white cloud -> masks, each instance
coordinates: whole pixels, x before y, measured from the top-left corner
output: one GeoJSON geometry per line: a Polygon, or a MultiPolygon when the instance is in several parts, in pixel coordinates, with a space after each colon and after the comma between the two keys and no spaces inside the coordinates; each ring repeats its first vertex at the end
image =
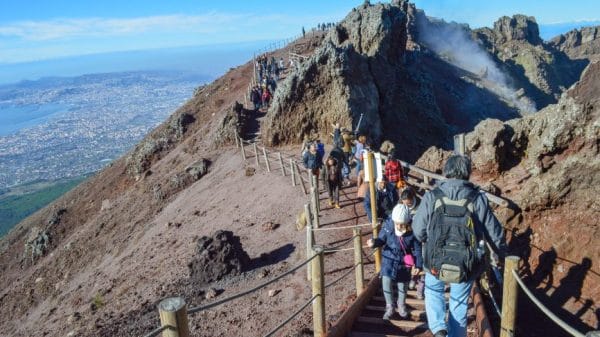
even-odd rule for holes
{"type": "Polygon", "coordinates": [[[221,14],[214,12],[201,15],[171,15],[155,16],[121,19],[111,18],[54,19],[45,21],[23,21],[4,25],[0,25],[0,37],[7,38],[17,38],[32,41],[42,41],[57,40],[78,37],[105,37],[134,35],[149,32],[180,32],[184,31],[205,32],[212,32],[217,31],[221,25],[234,23],[249,17],[249,15],[239,14],[221,14]]]}

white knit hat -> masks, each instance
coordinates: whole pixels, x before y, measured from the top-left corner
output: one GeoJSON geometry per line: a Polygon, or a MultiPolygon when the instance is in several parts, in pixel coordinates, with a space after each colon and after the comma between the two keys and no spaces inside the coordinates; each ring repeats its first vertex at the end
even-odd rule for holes
{"type": "Polygon", "coordinates": [[[410,222],[410,210],[403,204],[398,204],[393,208],[392,215],[392,220],[396,223],[409,224],[410,222]]]}

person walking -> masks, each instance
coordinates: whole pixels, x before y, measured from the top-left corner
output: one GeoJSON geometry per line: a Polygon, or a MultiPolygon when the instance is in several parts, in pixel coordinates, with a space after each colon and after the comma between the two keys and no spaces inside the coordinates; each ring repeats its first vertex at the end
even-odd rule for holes
{"type": "Polygon", "coordinates": [[[309,145],[309,150],[303,154],[303,162],[306,169],[310,170],[311,174],[317,178],[315,180],[317,184],[315,187],[318,192],[318,182],[320,174],[320,171],[323,165],[323,157],[317,150],[317,146],[314,142],[309,145]]]}
{"type": "Polygon", "coordinates": [[[381,272],[383,293],[386,304],[386,309],[382,319],[388,321],[394,313],[393,291],[392,284],[395,283],[398,293],[398,298],[396,304],[396,310],[402,319],[406,319],[409,317],[406,305],[406,295],[410,278],[414,275],[418,275],[422,267],[422,261],[421,244],[414,236],[411,230],[410,221],[410,213],[407,207],[401,204],[397,204],[393,209],[392,216],[385,221],[382,229],[379,233],[378,237],[367,241],[367,245],[372,248],[383,247],[381,272]]]}
{"type": "Polygon", "coordinates": [[[326,159],[326,167],[327,185],[329,196],[329,205],[336,208],[341,208],[339,204],[339,191],[341,187],[342,176],[341,175],[341,166],[338,159],[331,155],[326,159]]]}
{"type": "MultiPolygon", "coordinates": [[[[378,218],[385,220],[390,216],[395,206],[398,202],[398,196],[397,191],[394,185],[387,182],[384,177],[384,180],[377,182],[375,194],[375,201],[377,214],[378,218]]],[[[370,222],[372,221],[371,204],[371,197],[369,192],[367,191],[365,195],[364,201],[364,205],[365,211],[370,222]]]]}
{"type": "Polygon", "coordinates": [[[493,249],[502,259],[506,254],[506,245],[503,228],[493,213],[484,194],[476,187],[468,181],[471,173],[471,162],[466,156],[454,155],[447,160],[443,169],[443,173],[447,180],[441,181],[437,187],[425,194],[413,220],[413,229],[415,236],[424,244],[425,296],[425,305],[429,328],[435,337],[466,337],[468,299],[473,282],[480,274],[485,264],[485,245],[484,238],[488,240],[493,249]],[[448,323],[446,321],[446,306],[444,292],[446,283],[450,285],[450,293],[448,323]]]}

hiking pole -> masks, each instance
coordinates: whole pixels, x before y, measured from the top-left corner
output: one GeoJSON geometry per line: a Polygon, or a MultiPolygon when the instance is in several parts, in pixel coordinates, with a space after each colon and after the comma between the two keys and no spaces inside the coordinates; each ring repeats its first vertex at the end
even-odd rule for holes
{"type": "Polygon", "coordinates": [[[359,120],[357,124],[357,126],[354,133],[355,133],[355,137],[357,135],[362,121],[363,115],[363,113],[361,113],[359,120]]]}

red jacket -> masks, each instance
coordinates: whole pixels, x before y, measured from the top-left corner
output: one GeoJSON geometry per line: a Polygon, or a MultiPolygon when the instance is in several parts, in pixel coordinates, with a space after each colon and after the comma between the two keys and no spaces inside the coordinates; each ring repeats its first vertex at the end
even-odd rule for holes
{"type": "Polygon", "coordinates": [[[388,160],[385,164],[384,169],[385,175],[388,181],[393,183],[397,183],[398,181],[403,180],[403,172],[402,167],[399,161],[394,159],[395,160],[388,160]]]}

